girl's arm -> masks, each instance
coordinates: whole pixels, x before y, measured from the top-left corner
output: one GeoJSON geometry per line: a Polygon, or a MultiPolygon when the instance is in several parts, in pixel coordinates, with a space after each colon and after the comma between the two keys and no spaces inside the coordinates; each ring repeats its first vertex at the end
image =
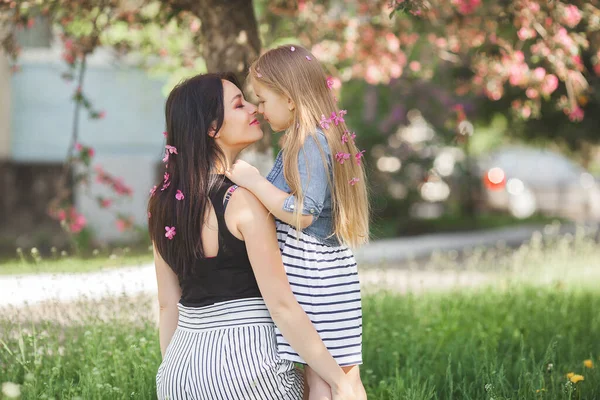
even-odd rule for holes
{"type": "MultiPolygon", "coordinates": [[[[252,179],[247,186],[240,185],[252,192],[269,211],[278,219],[294,227],[296,223],[294,211],[296,198],[288,193],[278,188],[262,176],[258,175],[252,179]]],[[[300,227],[303,229],[311,225],[313,221],[313,215],[302,215],[300,219],[300,227]]],[[[235,169],[241,166],[236,163],[235,169]]]]}
{"type": "Polygon", "coordinates": [[[159,337],[161,353],[164,356],[167,347],[176,329],[178,321],[178,303],[181,297],[181,290],[177,276],[169,266],[163,259],[154,246],[154,256],[157,282],[159,307],[159,337]]]}
{"type": "MultiPolygon", "coordinates": [[[[308,137],[298,155],[298,168],[304,199],[301,212],[300,228],[307,228],[319,215],[323,207],[327,190],[329,172],[323,163],[319,146],[315,137],[308,137]]],[[[295,213],[297,205],[297,198],[271,184],[266,178],[262,177],[257,169],[244,161],[238,159],[226,174],[232,181],[252,192],[275,217],[292,226],[296,225],[295,213]]]]}
{"type": "Polygon", "coordinates": [[[273,320],[286,339],[294,349],[331,387],[333,392],[338,394],[345,393],[348,387],[348,379],[331,355],[304,311],[298,303],[292,291],[285,272],[277,239],[274,221],[265,208],[250,192],[240,188],[234,192],[227,211],[233,213],[237,222],[236,227],[244,239],[249,257],[259,288],[273,320]]]}

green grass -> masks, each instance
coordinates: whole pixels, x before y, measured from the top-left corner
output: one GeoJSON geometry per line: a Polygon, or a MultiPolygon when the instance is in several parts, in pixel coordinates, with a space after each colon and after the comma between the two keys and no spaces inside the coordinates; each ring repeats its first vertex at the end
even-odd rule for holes
{"type": "Polygon", "coordinates": [[[56,253],[43,257],[33,249],[17,251],[17,257],[0,261],[0,275],[28,274],[41,273],[68,273],[89,272],[103,269],[127,266],[134,266],[149,263],[153,261],[152,251],[147,248],[130,250],[128,247],[111,250],[110,254],[105,251],[93,253],[89,255],[85,256],[68,255],[67,253],[56,253]]]}
{"type": "MultiPolygon", "coordinates": [[[[483,253],[473,253],[465,262],[467,268],[488,271],[494,267],[501,272],[490,286],[401,295],[390,292],[370,294],[364,297],[364,363],[361,372],[370,399],[401,399],[406,400],[445,399],[484,400],[499,399],[560,399],[587,400],[600,399],[600,293],[597,289],[600,279],[600,248],[596,242],[579,234],[558,240],[546,240],[540,236],[519,250],[501,255],[487,256],[483,253]],[[570,372],[584,375],[584,381],[572,384],[565,375],[570,372]],[[598,365],[590,369],[582,363],[588,358],[598,365]]],[[[50,304],[47,309],[39,308],[0,310],[0,381],[20,384],[23,399],[155,399],[154,379],[160,360],[154,310],[156,302],[154,298],[133,299],[121,297],[99,303],[85,301],[68,305],[50,304]]]]}

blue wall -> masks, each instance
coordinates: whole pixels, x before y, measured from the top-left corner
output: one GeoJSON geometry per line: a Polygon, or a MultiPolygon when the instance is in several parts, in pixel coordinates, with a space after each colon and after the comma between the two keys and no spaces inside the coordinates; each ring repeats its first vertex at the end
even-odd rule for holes
{"type": "MultiPolygon", "coordinates": [[[[89,120],[86,112],[81,112],[79,136],[81,142],[96,149],[97,154],[112,155],[124,154],[137,155],[160,155],[163,140],[165,99],[161,91],[165,81],[149,78],[142,70],[112,66],[90,66],[87,71],[84,82],[84,92],[98,110],[106,110],[106,117],[101,120],[89,120]]],[[[22,63],[22,71],[14,75],[11,82],[11,158],[16,161],[37,162],[62,162],[67,152],[72,130],[74,103],[71,98],[76,87],[75,81],[67,82],[61,78],[64,67],[56,63],[37,63],[22,63]]]]}

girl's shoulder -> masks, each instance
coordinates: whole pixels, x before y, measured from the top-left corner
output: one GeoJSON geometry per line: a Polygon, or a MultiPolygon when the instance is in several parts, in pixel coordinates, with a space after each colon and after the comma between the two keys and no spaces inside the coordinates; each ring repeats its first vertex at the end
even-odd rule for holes
{"type": "Polygon", "coordinates": [[[314,135],[309,135],[306,140],[304,146],[309,151],[313,150],[318,151],[317,142],[327,155],[330,155],[330,151],[326,136],[324,132],[318,127],[317,127],[314,135]]]}

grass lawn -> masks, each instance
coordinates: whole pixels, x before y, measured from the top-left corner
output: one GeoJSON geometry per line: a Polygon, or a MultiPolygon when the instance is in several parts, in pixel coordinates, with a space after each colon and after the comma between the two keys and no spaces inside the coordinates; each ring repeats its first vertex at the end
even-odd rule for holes
{"type": "MultiPolygon", "coordinates": [[[[597,289],[600,279],[600,247],[594,241],[569,237],[549,244],[537,238],[527,247],[497,258],[479,258],[483,271],[495,264],[501,267],[503,276],[482,287],[400,295],[392,292],[380,292],[366,295],[364,299],[364,362],[362,376],[370,399],[463,399],[468,400],[497,399],[600,399],[600,293],[597,289]]],[[[154,379],[160,360],[154,310],[156,302],[154,298],[131,299],[123,297],[99,303],[82,302],[66,306],[58,304],[50,306],[51,311],[38,312],[34,309],[0,311],[0,382],[17,384],[23,399],[155,399],[154,379]]]]}
{"type": "Polygon", "coordinates": [[[148,249],[139,249],[131,250],[127,248],[116,249],[109,254],[104,252],[98,252],[97,255],[92,254],[86,257],[58,254],[46,257],[43,257],[30,250],[15,257],[7,260],[0,261],[0,275],[28,274],[39,273],[60,273],[97,271],[102,269],[119,267],[140,265],[149,263],[153,261],[152,251],[148,249]]]}

